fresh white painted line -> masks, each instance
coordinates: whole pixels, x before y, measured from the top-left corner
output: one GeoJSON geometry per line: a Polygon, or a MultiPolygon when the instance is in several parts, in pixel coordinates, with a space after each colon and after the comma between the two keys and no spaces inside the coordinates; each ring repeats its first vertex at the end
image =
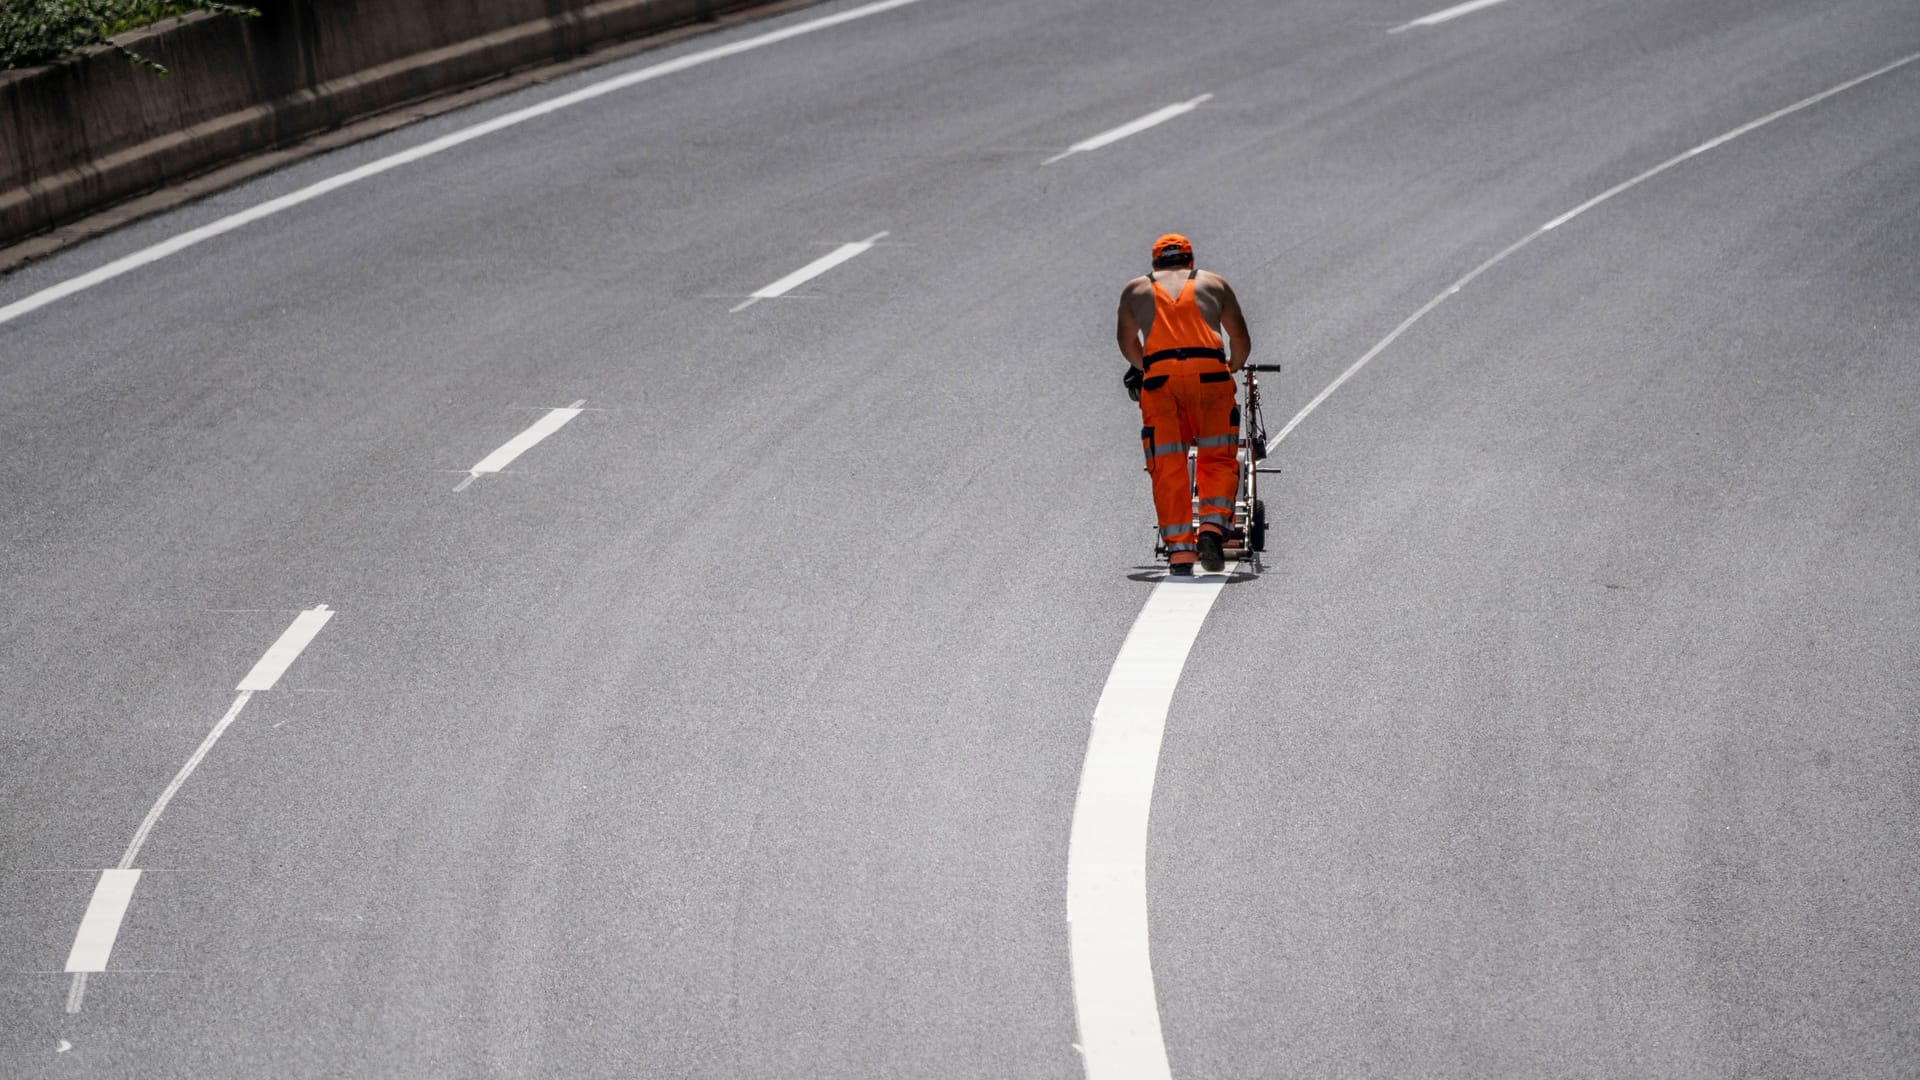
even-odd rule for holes
{"type": "Polygon", "coordinates": [[[1624,192],[1720,145],[1907,65],[1920,60],[1919,51],[1730,130],[1618,184],[1545,223],[1468,272],[1409,316],[1306,404],[1267,444],[1270,452],[1328,397],[1432,310],[1493,267],[1547,233],[1624,192]]]}
{"type": "Polygon", "coordinates": [[[594,84],[451,133],[328,178],[154,245],[0,308],[0,324],[241,227],[371,177],[536,118],[658,78],[912,4],[920,0],[883,0],[725,45],[694,52],[594,84]]]}
{"type": "MultiPolygon", "coordinates": [[[[108,875],[131,874],[131,878],[122,878],[129,897],[140,872],[132,866],[170,802],[228,728],[233,724],[255,692],[269,690],[335,613],[323,604],[301,612],[240,682],[236,699],[175,775],[141,821],[115,869],[105,872],[82,924],[81,937],[86,937],[108,875]]],[[[104,952],[97,967],[75,967],[70,955],[68,970],[75,973],[65,1009],[69,1014],[81,1011],[88,972],[104,970],[104,952]]],[[[114,931],[117,935],[119,914],[114,914],[114,931]]],[[[111,948],[112,936],[107,937],[107,947],[111,948]]],[[[119,912],[124,912],[125,902],[120,903],[119,912]]]]}
{"type": "Polygon", "coordinates": [[[1165,580],[1154,588],[1115,660],[1096,708],[1072,821],[1068,858],[1068,910],[1072,975],[1081,1051],[1089,1080],[1167,1080],[1169,1073],[1149,958],[1145,864],[1150,806],[1162,737],[1173,694],[1188,654],[1227,577],[1205,576],[1187,580],[1165,580]]]}
{"type": "Polygon", "coordinates": [[[746,300],[732,308],[731,312],[739,312],[759,300],[777,297],[872,248],[881,239],[889,234],[884,230],[860,242],[844,244],[820,258],[753,292],[746,300]]]}
{"type": "Polygon", "coordinates": [[[300,613],[293,622],[267,651],[248,674],[237,686],[237,690],[244,692],[269,690],[331,618],[335,613],[323,604],[300,613]]]}
{"type": "Polygon", "coordinates": [[[1391,29],[1388,33],[1400,33],[1413,28],[1436,25],[1503,2],[1505,0],[1469,0],[1469,1],[1411,21],[1391,29]]]}
{"type": "Polygon", "coordinates": [[[105,970],[122,921],[141,873],[138,869],[115,868],[102,871],[69,953],[64,970],[68,972],[96,972],[105,970]]]}
{"type": "Polygon", "coordinates": [[[1210,92],[1187,101],[1166,106],[1128,123],[1081,141],[1042,163],[1047,166],[1074,154],[1098,149],[1145,130],[1193,110],[1213,97],[1210,92]]]}
{"type": "Polygon", "coordinates": [[[528,428],[485,457],[469,470],[469,476],[456,490],[462,489],[480,475],[498,473],[519,456],[558,430],[583,411],[584,398],[568,407],[552,409],[528,428]]]}

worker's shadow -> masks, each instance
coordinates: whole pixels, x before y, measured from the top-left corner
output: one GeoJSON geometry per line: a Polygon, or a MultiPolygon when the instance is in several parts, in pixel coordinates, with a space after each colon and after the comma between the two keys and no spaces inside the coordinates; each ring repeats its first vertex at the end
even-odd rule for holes
{"type": "Polygon", "coordinates": [[[1133,573],[1127,575],[1128,580],[1145,583],[1158,583],[1162,581],[1170,581],[1177,584],[1210,584],[1215,583],[1231,585],[1257,580],[1261,574],[1252,570],[1243,568],[1225,575],[1200,572],[1189,578],[1170,579],[1163,565],[1156,564],[1149,566],[1136,566],[1133,573]]]}

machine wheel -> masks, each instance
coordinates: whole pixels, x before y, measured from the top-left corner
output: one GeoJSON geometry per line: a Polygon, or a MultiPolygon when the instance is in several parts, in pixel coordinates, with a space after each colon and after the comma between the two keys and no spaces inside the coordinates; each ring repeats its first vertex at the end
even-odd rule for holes
{"type": "Polygon", "coordinates": [[[1249,550],[1262,553],[1265,549],[1267,522],[1264,501],[1256,499],[1251,513],[1247,531],[1249,550]]]}

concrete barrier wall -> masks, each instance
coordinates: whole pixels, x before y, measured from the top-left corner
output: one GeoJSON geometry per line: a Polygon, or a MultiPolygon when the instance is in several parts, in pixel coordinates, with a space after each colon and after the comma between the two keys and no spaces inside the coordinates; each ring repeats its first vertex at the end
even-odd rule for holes
{"type": "Polygon", "coordinates": [[[171,69],[167,79],[134,66],[108,46],[49,65],[0,74],[0,247],[162,185],[394,106],[486,80],[513,69],[574,56],[595,46],[706,19],[765,0],[255,0],[263,17],[248,19],[200,15],[121,38],[123,44],[171,69]]]}

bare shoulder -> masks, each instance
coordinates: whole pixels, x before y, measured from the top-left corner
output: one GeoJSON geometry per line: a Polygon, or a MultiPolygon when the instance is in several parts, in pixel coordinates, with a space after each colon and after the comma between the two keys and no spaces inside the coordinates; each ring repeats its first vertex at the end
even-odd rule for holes
{"type": "Polygon", "coordinates": [[[1123,287],[1123,297],[1145,294],[1150,290],[1151,285],[1148,277],[1142,275],[1129,280],[1123,287]]]}
{"type": "Polygon", "coordinates": [[[1197,285],[1224,293],[1231,293],[1232,289],[1224,276],[1210,271],[1200,270],[1197,275],[1196,281],[1197,285]]]}

